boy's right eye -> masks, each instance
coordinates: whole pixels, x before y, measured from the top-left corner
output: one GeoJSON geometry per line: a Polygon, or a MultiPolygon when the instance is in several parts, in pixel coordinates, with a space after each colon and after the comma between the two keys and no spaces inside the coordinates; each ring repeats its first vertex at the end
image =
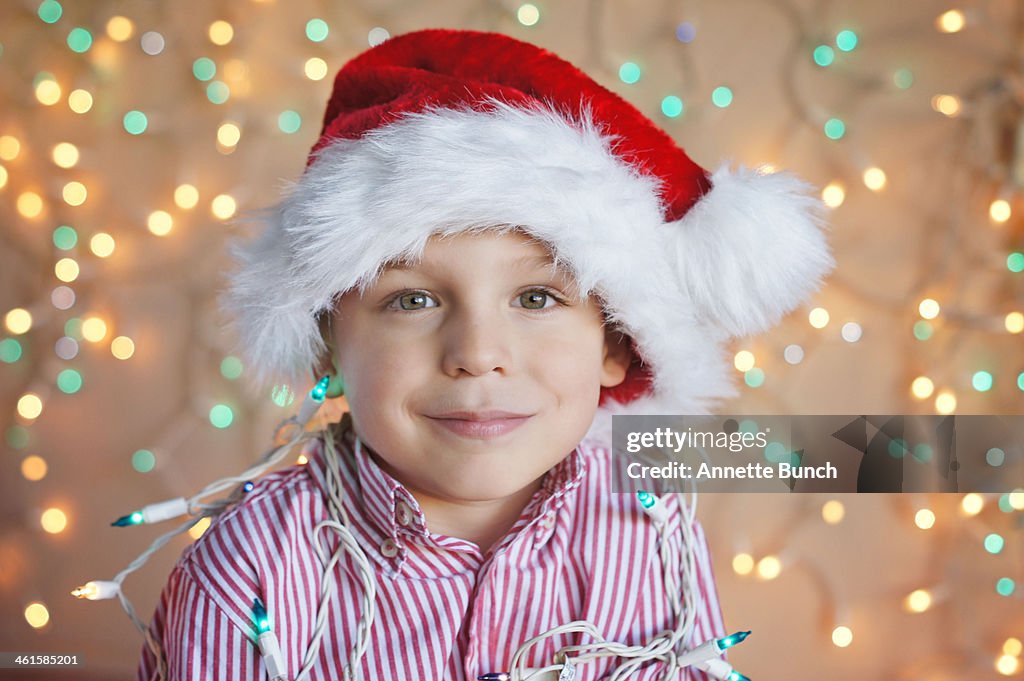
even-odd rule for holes
{"type": "Polygon", "coordinates": [[[389,308],[411,311],[426,309],[437,306],[436,301],[434,305],[427,305],[428,301],[434,301],[429,295],[420,291],[402,293],[394,299],[389,308]]]}

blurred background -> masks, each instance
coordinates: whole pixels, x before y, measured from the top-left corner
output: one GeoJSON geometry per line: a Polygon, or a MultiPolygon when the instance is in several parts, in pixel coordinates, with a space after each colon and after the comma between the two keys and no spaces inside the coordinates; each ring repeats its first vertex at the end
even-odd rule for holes
{"type": "MultiPolygon", "coordinates": [[[[228,265],[224,240],[242,230],[233,217],[274,202],[284,181],[298,177],[318,131],[333,75],[346,60],[393,35],[429,26],[497,30],[551,49],[630,101],[672,134],[697,162],[711,170],[723,161],[791,169],[816,185],[830,209],[837,270],[814,300],[768,334],[732,344],[741,396],[720,411],[753,414],[1021,414],[1024,396],[1024,4],[1018,0],[833,0],[584,1],[228,0],[197,2],[3,0],[0,4],[0,460],[0,651],[83,653],[87,664],[80,672],[24,674],[24,678],[131,679],[143,641],[116,601],[74,600],[70,590],[91,579],[111,579],[165,528],[111,528],[110,521],[153,501],[193,494],[209,481],[241,471],[269,446],[275,424],[295,411],[307,386],[283,386],[254,397],[214,299],[228,265]]],[[[711,544],[726,625],[755,633],[730,655],[737,669],[753,679],[938,681],[1024,678],[1024,490],[1004,495],[703,495],[698,509],[711,544]]],[[[184,534],[124,583],[141,616],[148,621],[173,562],[192,537],[184,534]]],[[[984,452],[990,466],[1005,466],[1020,452],[984,452]]]]}

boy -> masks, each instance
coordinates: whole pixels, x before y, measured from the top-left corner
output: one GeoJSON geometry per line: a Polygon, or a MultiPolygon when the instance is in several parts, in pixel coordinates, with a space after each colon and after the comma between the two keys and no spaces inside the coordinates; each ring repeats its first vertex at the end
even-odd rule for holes
{"type": "MultiPolygon", "coordinates": [[[[271,669],[254,642],[261,631],[272,631],[280,645],[281,679],[505,679],[523,643],[572,621],[522,655],[527,667],[544,668],[565,647],[604,640],[639,647],[678,624],[672,601],[681,588],[665,576],[687,570],[683,586],[694,608],[685,640],[674,650],[632,666],[632,679],[706,679],[699,670],[674,666],[674,655],[724,633],[704,536],[673,495],[665,499],[661,525],[652,523],[633,495],[611,493],[610,418],[613,413],[702,413],[732,390],[721,345],[727,337],[761,331],[809,296],[832,264],[808,187],[785,175],[722,170],[709,177],[637,110],[549,52],[498,34],[430,29],[394,38],[352,60],[340,72],[306,173],[269,217],[263,237],[235,250],[241,263],[228,297],[260,384],[305,382],[308,372],[331,375],[329,394],[345,394],[350,412],[306,449],[309,463],[267,476],[183,554],[163,593],[149,632],[165,650],[168,679],[259,679],[271,669]],[[329,563],[322,543],[336,551],[329,563]]],[[[607,678],[626,661],[609,655],[574,667],[576,679],[607,678]]],[[[137,679],[157,678],[158,662],[146,647],[137,679]]]]}

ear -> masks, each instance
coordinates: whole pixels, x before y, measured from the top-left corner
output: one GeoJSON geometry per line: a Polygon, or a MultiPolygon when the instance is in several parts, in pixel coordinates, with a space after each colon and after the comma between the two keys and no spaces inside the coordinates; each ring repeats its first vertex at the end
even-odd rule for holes
{"type": "Polygon", "coordinates": [[[615,387],[623,382],[632,359],[631,342],[628,337],[610,325],[605,326],[605,338],[601,379],[601,387],[615,387]]]}
{"type": "Polygon", "coordinates": [[[327,391],[327,397],[334,398],[344,394],[344,387],[343,378],[336,362],[334,347],[334,341],[330,321],[330,313],[326,312],[321,314],[319,321],[320,332],[325,345],[326,349],[317,359],[311,368],[313,373],[313,380],[316,381],[328,374],[331,378],[327,391]]]}

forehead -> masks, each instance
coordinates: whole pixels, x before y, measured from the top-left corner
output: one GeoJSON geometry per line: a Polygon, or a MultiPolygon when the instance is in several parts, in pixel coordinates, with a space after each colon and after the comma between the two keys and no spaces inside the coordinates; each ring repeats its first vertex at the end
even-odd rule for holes
{"type": "Polygon", "coordinates": [[[570,270],[561,262],[557,262],[552,252],[544,243],[518,231],[489,231],[466,232],[448,236],[433,235],[428,240],[421,257],[414,261],[395,261],[387,264],[383,271],[410,272],[450,271],[472,263],[477,265],[509,272],[542,270],[571,276],[570,270]]]}

